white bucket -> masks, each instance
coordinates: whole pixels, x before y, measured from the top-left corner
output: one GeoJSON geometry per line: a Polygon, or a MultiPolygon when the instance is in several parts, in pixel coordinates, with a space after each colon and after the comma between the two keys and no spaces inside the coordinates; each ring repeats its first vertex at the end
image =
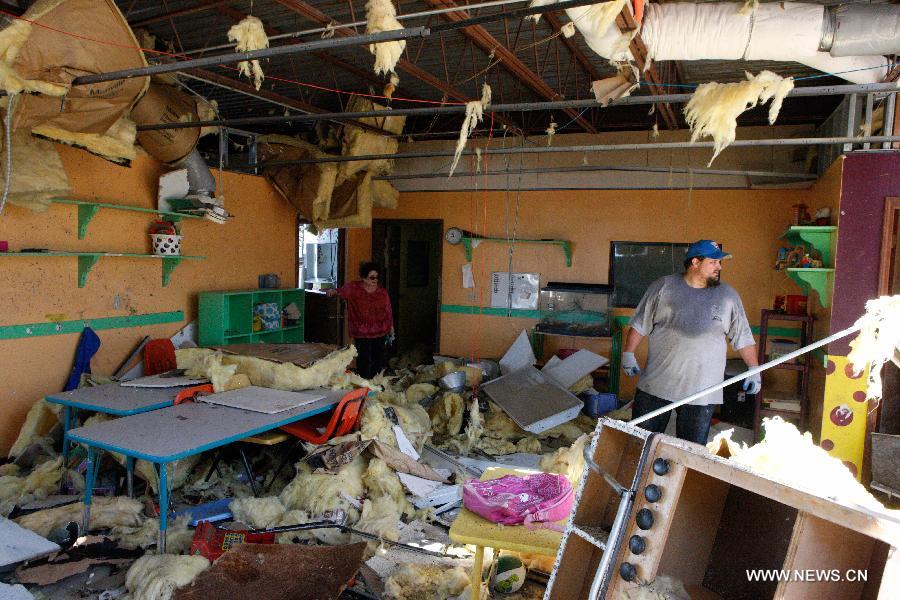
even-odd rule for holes
{"type": "Polygon", "coordinates": [[[166,256],[175,256],[180,255],[180,251],[181,235],[163,234],[150,234],[152,242],[152,250],[155,255],[166,256]]]}

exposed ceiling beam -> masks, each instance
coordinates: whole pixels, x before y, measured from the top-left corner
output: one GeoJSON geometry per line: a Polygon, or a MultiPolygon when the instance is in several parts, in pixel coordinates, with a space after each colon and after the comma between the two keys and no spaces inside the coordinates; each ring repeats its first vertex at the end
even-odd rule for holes
{"type": "Polygon", "coordinates": [[[172,11],[159,15],[129,22],[130,27],[135,28],[143,27],[151,24],[167,20],[213,9],[229,3],[234,0],[213,0],[200,3],[194,6],[172,11]]]}
{"type": "MultiPolygon", "coordinates": [[[[590,60],[581,50],[573,39],[560,34],[560,39],[566,46],[577,61],[591,78],[593,82],[604,77],[590,60]]],[[[562,23],[556,15],[556,13],[547,11],[543,16],[556,34],[561,32],[562,23]]]]}
{"type": "MultiPolygon", "coordinates": [[[[462,102],[473,100],[462,92],[446,82],[438,78],[405,59],[401,58],[396,65],[398,69],[442,92],[446,97],[462,102]]],[[[305,17],[309,20],[323,26],[333,23],[333,19],[318,9],[301,0],[274,0],[278,3],[305,17]]],[[[500,123],[505,124],[514,131],[518,132],[520,127],[505,117],[497,116],[496,120],[500,123]]],[[[334,36],[345,37],[356,37],[355,33],[343,28],[336,28],[334,36]]]]}
{"type": "MultiPolygon", "coordinates": [[[[498,58],[505,69],[525,84],[541,97],[551,101],[563,99],[560,95],[513,53],[495,38],[481,25],[473,25],[462,29],[461,33],[471,40],[485,52],[498,58]]],[[[471,18],[463,6],[461,10],[442,14],[443,19],[452,22],[462,21],[471,18]]],[[[597,131],[590,122],[573,110],[565,110],[567,114],[578,122],[583,128],[592,133],[597,131]]],[[[438,9],[443,8],[450,8],[458,6],[453,0],[424,0],[429,7],[438,9]]]]}
{"type": "MultiPolygon", "coordinates": [[[[630,43],[629,48],[640,73],[644,73],[649,83],[649,88],[654,95],[660,95],[664,93],[663,89],[656,84],[663,83],[652,62],[649,64],[649,68],[645,68],[647,63],[647,49],[641,38],[640,33],[636,32],[630,43]]],[[[616,26],[624,33],[634,32],[639,28],[627,6],[616,18],[616,26]]],[[[673,108],[670,104],[666,103],[657,106],[668,129],[675,130],[679,128],[678,119],[673,108]]]]}

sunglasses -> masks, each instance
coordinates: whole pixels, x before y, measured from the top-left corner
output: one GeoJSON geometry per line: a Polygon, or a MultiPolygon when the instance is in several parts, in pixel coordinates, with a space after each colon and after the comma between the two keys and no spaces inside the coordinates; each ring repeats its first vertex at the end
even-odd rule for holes
{"type": "Polygon", "coordinates": [[[366,279],[371,280],[378,280],[379,278],[377,275],[375,276],[367,276],[366,279]]]}

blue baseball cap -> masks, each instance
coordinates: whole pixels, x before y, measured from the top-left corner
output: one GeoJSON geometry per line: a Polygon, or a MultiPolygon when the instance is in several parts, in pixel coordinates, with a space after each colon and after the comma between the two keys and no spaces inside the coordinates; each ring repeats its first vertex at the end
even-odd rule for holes
{"type": "Polygon", "coordinates": [[[730,254],[723,252],[719,244],[711,240],[706,239],[696,241],[689,246],[686,252],[685,258],[690,259],[695,257],[699,257],[713,259],[729,259],[733,257],[730,254]]]}

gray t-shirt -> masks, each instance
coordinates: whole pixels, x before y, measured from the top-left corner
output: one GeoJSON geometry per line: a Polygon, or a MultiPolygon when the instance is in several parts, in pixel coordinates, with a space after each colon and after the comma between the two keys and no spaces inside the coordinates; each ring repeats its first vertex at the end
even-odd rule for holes
{"type": "MultiPolygon", "coordinates": [[[[636,388],[667,401],[677,401],[723,381],[726,362],[726,336],[735,351],[755,343],[740,297],[731,286],[723,283],[716,287],[694,288],[685,283],[682,275],[669,275],[656,280],[646,291],[629,323],[639,334],[648,337],[649,346],[648,361],[636,388]]],[[[721,389],[694,401],[693,405],[722,404],[723,396],[721,389]]]]}

